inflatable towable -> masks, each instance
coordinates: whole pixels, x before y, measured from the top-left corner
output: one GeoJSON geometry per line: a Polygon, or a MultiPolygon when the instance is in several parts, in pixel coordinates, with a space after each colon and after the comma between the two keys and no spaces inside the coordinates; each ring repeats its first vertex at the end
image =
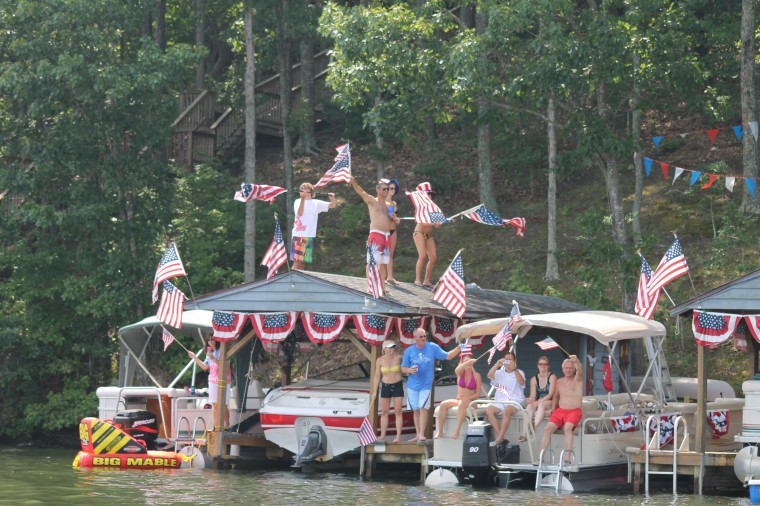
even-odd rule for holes
{"type": "Polygon", "coordinates": [[[93,417],[83,418],[80,424],[80,440],[82,449],[75,458],[73,464],[73,468],[109,468],[132,469],[155,469],[178,468],[185,462],[190,462],[193,458],[179,453],[164,451],[148,450],[146,444],[136,439],[110,421],[101,420],[93,417]]]}

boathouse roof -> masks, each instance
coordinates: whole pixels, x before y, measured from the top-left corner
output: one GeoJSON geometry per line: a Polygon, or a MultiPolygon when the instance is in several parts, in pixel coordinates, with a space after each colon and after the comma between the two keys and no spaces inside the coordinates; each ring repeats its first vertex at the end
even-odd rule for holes
{"type": "Polygon", "coordinates": [[[757,312],[760,308],[760,269],[742,277],[724,284],[697,296],[677,306],[670,310],[671,316],[689,315],[694,309],[708,311],[734,313],[739,314],[749,312],[757,312]]]}
{"type": "MultiPolygon", "coordinates": [[[[186,302],[185,309],[199,309],[259,313],[270,313],[294,311],[305,311],[341,314],[382,314],[398,316],[431,315],[449,317],[453,316],[445,307],[432,300],[433,291],[410,283],[402,282],[397,285],[389,285],[390,294],[387,298],[373,299],[367,291],[367,278],[309,271],[289,271],[278,275],[268,280],[255,281],[210,293],[186,302]]],[[[481,288],[471,284],[466,287],[466,310],[465,319],[474,320],[504,316],[510,312],[514,301],[518,301],[522,314],[539,314],[585,310],[584,306],[555,297],[481,288]]]]}

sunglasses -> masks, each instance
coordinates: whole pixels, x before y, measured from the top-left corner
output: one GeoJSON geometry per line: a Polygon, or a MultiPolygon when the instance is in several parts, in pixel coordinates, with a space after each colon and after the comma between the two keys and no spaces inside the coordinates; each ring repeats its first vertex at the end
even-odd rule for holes
{"type": "Polygon", "coordinates": [[[539,366],[547,366],[550,364],[543,362],[545,363],[538,363],[539,366]]]}
{"type": "Polygon", "coordinates": [[[385,188],[379,188],[380,191],[389,191],[389,188],[387,187],[383,187],[385,188]]]}

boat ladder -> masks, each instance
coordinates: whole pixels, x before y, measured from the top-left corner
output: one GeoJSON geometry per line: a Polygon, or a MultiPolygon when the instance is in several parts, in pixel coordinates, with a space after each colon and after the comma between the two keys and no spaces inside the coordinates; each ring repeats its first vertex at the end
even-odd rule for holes
{"type": "Polygon", "coordinates": [[[179,452],[182,447],[191,445],[199,447],[205,445],[207,429],[205,419],[202,417],[196,417],[194,421],[192,431],[190,431],[190,424],[188,419],[185,415],[178,419],[175,442],[175,452],[179,452]],[[187,428],[186,432],[181,432],[181,428],[183,420],[187,428]]]}
{"type": "Polygon", "coordinates": [[[663,414],[655,414],[648,417],[645,430],[652,431],[652,435],[646,445],[645,454],[645,493],[649,495],[649,479],[650,475],[672,475],[672,492],[675,496],[677,492],[677,477],[678,453],[682,451],[689,451],[689,434],[686,420],[680,414],[675,416],[673,424],[673,450],[663,450],[661,447],[661,423],[663,420],[663,414]],[[672,466],[670,470],[658,471],[651,470],[652,451],[657,451],[659,456],[672,454],[672,466]],[[678,445],[680,423],[682,424],[684,431],[681,443],[678,445]]]}
{"type": "Polygon", "coordinates": [[[568,468],[574,464],[575,460],[575,454],[573,450],[563,449],[560,455],[559,462],[555,464],[555,453],[553,449],[552,448],[542,449],[539,455],[539,460],[536,478],[535,490],[542,488],[555,488],[555,491],[559,492],[562,480],[563,473],[567,472],[568,468]],[[543,483],[543,477],[555,475],[557,480],[553,483],[543,483]],[[545,455],[551,455],[551,460],[549,464],[544,461],[545,455]],[[569,455],[571,461],[565,462],[565,455],[569,455]]]}

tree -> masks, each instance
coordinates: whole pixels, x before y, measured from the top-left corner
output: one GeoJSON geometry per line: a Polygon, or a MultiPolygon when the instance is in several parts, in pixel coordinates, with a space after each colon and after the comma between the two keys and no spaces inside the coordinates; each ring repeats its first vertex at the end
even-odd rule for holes
{"type": "MultiPolygon", "coordinates": [[[[741,104],[743,123],[745,128],[750,126],[750,122],[754,122],[755,128],[753,133],[752,128],[747,129],[742,137],[743,153],[743,174],[745,178],[756,180],[760,174],[758,170],[759,156],[757,131],[758,119],[757,112],[755,70],[755,60],[756,56],[755,43],[755,0],[742,0],[741,33],[741,104]]],[[[753,195],[746,189],[743,193],[741,208],[744,213],[760,214],[760,205],[757,194],[753,195]]]]}
{"type": "MultiPolygon", "coordinates": [[[[256,113],[255,90],[255,54],[253,30],[254,11],[251,0],[246,0],[244,8],[244,30],[246,63],[244,77],[245,111],[245,173],[246,181],[254,182],[256,174],[256,113]]],[[[244,252],[244,265],[245,281],[249,282],[255,280],[256,264],[255,244],[256,236],[256,200],[246,202],[246,210],[244,252]]]]}

